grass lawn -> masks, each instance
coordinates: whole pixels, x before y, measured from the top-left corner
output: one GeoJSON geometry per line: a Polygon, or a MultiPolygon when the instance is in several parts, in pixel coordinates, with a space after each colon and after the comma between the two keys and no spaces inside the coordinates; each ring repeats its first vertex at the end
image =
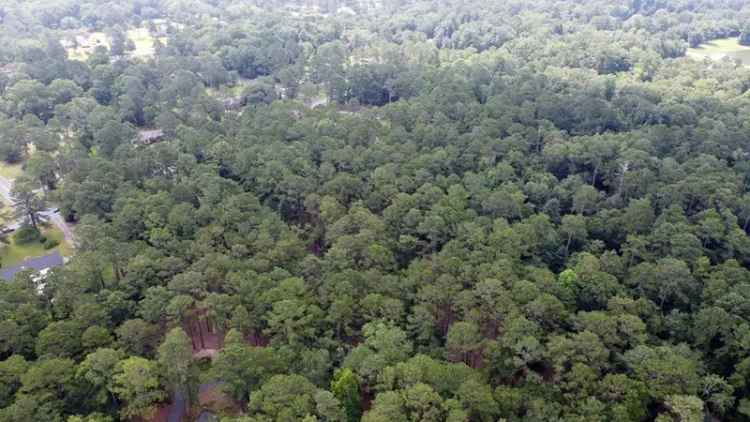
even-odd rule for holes
{"type": "MultiPolygon", "coordinates": [[[[146,27],[139,27],[127,31],[127,36],[135,45],[135,49],[130,53],[133,57],[140,58],[146,58],[153,57],[155,53],[154,44],[154,38],[146,27]]],[[[166,39],[159,39],[162,43],[166,43],[166,39]]]]}
{"type": "MultiPolygon", "coordinates": [[[[26,157],[19,162],[18,163],[10,164],[0,159],[0,176],[7,178],[12,180],[17,178],[22,175],[24,171],[23,167],[27,159],[31,157],[35,154],[37,150],[33,143],[28,145],[27,153],[26,157]]],[[[57,150],[53,155],[53,156],[57,154],[57,150]]],[[[61,146],[64,144],[61,142],[61,146]]]]}
{"type": "Polygon", "coordinates": [[[746,46],[740,45],[737,38],[725,38],[723,39],[718,39],[702,44],[696,48],[689,48],[687,51],[687,56],[695,59],[702,60],[707,57],[713,60],[720,60],[726,57],[738,58],[746,66],[750,65],[750,46],[746,46]]]}
{"type": "MultiPolygon", "coordinates": [[[[86,61],[96,46],[101,45],[109,48],[111,44],[110,38],[104,32],[91,32],[80,36],[78,47],[68,49],[68,55],[71,60],[75,60],[86,61]]],[[[146,27],[140,27],[127,30],[126,35],[128,39],[132,40],[135,45],[135,50],[128,53],[133,57],[144,59],[154,56],[154,45],[153,47],[154,38],[146,27]]],[[[167,42],[166,36],[159,39],[163,43],[167,42]]]]}
{"type": "Polygon", "coordinates": [[[86,61],[96,46],[101,45],[109,48],[110,44],[109,37],[103,32],[93,32],[89,33],[86,33],[79,36],[78,45],[76,48],[71,48],[67,49],[69,59],[73,60],[86,61]]]}
{"type": "Polygon", "coordinates": [[[10,179],[15,179],[23,173],[22,163],[10,164],[0,160],[0,176],[10,179]]]}
{"type": "Polygon", "coordinates": [[[0,248],[0,261],[3,267],[7,267],[19,264],[29,258],[37,257],[49,254],[58,249],[63,256],[70,256],[73,252],[72,248],[64,242],[64,236],[61,230],[54,227],[50,227],[41,230],[45,237],[57,240],[62,243],[56,247],[48,250],[44,248],[41,243],[33,243],[22,245],[16,245],[12,238],[12,233],[8,238],[9,244],[6,244],[0,248]]]}

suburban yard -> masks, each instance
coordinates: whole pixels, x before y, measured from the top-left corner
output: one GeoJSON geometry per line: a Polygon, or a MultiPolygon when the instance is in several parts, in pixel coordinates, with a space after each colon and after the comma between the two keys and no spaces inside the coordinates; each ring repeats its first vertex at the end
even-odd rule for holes
{"type": "Polygon", "coordinates": [[[70,59],[75,60],[85,61],[93,51],[96,46],[102,45],[109,48],[109,40],[106,34],[102,32],[91,32],[75,36],[76,46],[67,48],[68,55],[70,59]]]}
{"type": "MultiPolygon", "coordinates": [[[[148,29],[143,27],[128,30],[127,33],[128,38],[133,41],[135,48],[130,54],[135,58],[146,59],[154,56],[155,52],[154,45],[155,38],[151,34],[148,29]]],[[[158,38],[162,43],[166,44],[167,40],[166,36],[158,38]]]]}
{"type": "Polygon", "coordinates": [[[744,66],[750,66],[750,46],[746,46],[739,44],[738,38],[725,38],[710,41],[701,45],[696,48],[689,48],[687,51],[687,56],[695,59],[702,60],[706,58],[713,60],[719,60],[728,57],[740,60],[744,66]]]}
{"type": "MultiPolygon", "coordinates": [[[[111,42],[108,35],[103,32],[87,32],[75,36],[75,45],[67,47],[68,55],[70,59],[83,61],[87,60],[96,47],[101,45],[110,48],[111,42]]],[[[146,59],[155,55],[154,42],[155,38],[146,27],[139,27],[126,30],[127,38],[133,42],[135,49],[127,53],[132,57],[142,59],[146,59]]],[[[160,37],[159,40],[163,43],[167,42],[167,37],[160,37]]]]}
{"type": "Polygon", "coordinates": [[[0,248],[0,261],[3,267],[7,267],[17,265],[27,259],[46,255],[58,249],[63,256],[70,256],[74,253],[72,247],[65,242],[63,232],[54,226],[50,225],[49,227],[42,229],[42,233],[46,238],[57,240],[59,245],[51,249],[45,249],[41,243],[37,242],[21,245],[16,244],[11,234],[7,238],[7,244],[0,248]]]}
{"type": "MultiPolygon", "coordinates": [[[[55,240],[59,242],[58,246],[46,250],[41,242],[35,242],[21,245],[14,242],[12,233],[7,234],[0,244],[0,263],[5,267],[16,265],[29,258],[33,258],[46,255],[58,249],[63,256],[71,256],[73,253],[73,247],[66,242],[63,231],[53,224],[48,222],[41,231],[46,238],[55,240]]],[[[0,160],[0,178],[4,178],[11,182],[23,174],[23,163],[9,164],[0,160]]],[[[15,222],[13,205],[5,195],[0,195],[0,224],[5,225],[15,222]]]]}

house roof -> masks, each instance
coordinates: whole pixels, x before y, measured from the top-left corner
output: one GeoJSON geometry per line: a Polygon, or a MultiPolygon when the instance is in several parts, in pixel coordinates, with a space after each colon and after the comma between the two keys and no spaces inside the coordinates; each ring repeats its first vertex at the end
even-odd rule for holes
{"type": "Polygon", "coordinates": [[[53,252],[53,253],[43,256],[35,258],[31,258],[15,266],[4,268],[0,271],[0,275],[7,280],[12,280],[15,276],[18,273],[28,269],[32,269],[36,271],[40,271],[51,268],[62,266],[64,263],[63,256],[57,251],[53,252]]]}
{"type": "Polygon", "coordinates": [[[160,129],[153,129],[149,130],[142,130],[138,132],[137,138],[138,142],[147,143],[159,140],[164,137],[164,131],[160,129]]]}
{"type": "Polygon", "coordinates": [[[241,97],[232,97],[228,98],[224,98],[222,101],[223,105],[226,110],[235,110],[240,108],[244,105],[245,99],[241,97]]]}

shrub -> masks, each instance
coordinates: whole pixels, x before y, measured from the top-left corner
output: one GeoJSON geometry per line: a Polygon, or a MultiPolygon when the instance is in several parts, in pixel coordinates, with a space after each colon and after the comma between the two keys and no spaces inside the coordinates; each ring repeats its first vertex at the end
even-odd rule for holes
{"type": "Polygon", "coordinates": [[[14,235],[14,240],[16,244],[27,244],[41,241],[42,236],[38,229],[27,225],[19,228],[14,235]]]}
{"type": "Polygon", "coordinates": [[[57,240],[47,238],[43,243],[43,247],[48,250],[53,248],[59,245],[61,243],[57,240]]]}

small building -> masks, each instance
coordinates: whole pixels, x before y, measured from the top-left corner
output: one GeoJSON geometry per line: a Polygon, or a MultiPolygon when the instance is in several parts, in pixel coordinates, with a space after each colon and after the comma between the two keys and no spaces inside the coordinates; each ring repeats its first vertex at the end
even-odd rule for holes
{"type": "Polygon", "coordinates": [[[159,129],[152,129],[148,130],[142,130],[137,133],[136,143],[143,145],[150,145],[164,140],[165,135],[163,130],[159,129]]]}
{"type": "Polygon", "coordinates": [[[28,259],[20,264],[2,269],[0,273],[3,279],[10,281],[19,273],[28,270],[33,270],[35,273],[35,281],[40,281],[53,268],[64,266],[64,259],[58,250],[52,253],[41,257],[28,259]]]}

